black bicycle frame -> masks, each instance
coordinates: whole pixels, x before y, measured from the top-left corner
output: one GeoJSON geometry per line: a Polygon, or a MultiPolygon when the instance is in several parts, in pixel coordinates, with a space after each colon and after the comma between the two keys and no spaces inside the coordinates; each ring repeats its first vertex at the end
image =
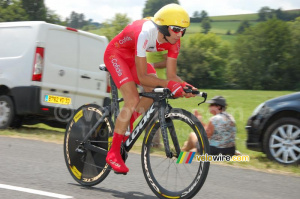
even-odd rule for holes
{"type": "MultiPolygon", "coordinates": [[[[126,141],[124,145],[125,151],[129,152],[139,137],[149,124],[154,117],[156,112],[158,113],[158,117],[160,124],[161,131],[165,148],[166,156],[171,158],[175,154],[172,154],[170,150],[168,138],[167,129],[168,127],[177,155],[176,153],[177,158],[180,153],[180,148],[176,134],[173,124],[171,120],[166,121],[165,117],[165,113],[168,105],[166,101],[170,95],[169,90],[161,89],[160,92],[140,93],[140,96],[151,98],[155,101],[153,103],[150,107],[146,113],[135,128],[126,141]]],[[[92,151],[106,155],[108,150],[96,146],[91,144],[88,139],[97,128],[104,120],[104,118],[109,117],[111,118],[112,114],[114,114],[114,118],[111,119],[116,119],[118,113],[115,113],[114,107],[119,106],[119,102],[123,101],[123,99],[118,99],[118,94],[117,89],[111,77],[110,78],[112,87],[112,91],[113,97],[112,104],[104,108],[104,112],[100,119],[96,123],[93,127],[87,134],[80,145],[76,150],[80,152],[82,150],[82,146],[92,151]]],[[[108,70],[103,66],[99,68],[104,71],[108,70]]]]}
{"type": "MultiPolygon", "coordinates": [[[[169,128],[172,139],[176,149],[177,154],[179,154],[180,150],[179,146],[174,127],[173,127],[172,123],[166,122],[165,117],[165,112],[167,107],[166,98],[162,98],[162,93],[142,93],[139,95],[146,97],[152,98],[154,101],[146,113],[136,126],[124,145],[125,151],[129,152],[139,137],[154,117],[156,113],[158,113],[158,117],[160,124],[161,131],[165,148],[166,156],[171,157],[174,155],[170,151],[168,137],[166,128],[169,128]]],[[[104,108],[103,114],[93,127],[87,134],[80,145],[77,150],[82,150],[81,146],[92,151],[106,155],[108,150],[96,146],[90,143],[88,139],[97,128],[104,120],[105,117],[111,117],[112,111],[111,105],[104,108]]]]}

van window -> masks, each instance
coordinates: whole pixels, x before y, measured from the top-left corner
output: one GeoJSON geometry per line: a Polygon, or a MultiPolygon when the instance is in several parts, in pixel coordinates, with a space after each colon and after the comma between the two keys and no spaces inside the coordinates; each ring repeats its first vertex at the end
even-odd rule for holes
{"type": "Polygon", "coordinates": [[[104,52],[106,48],[106,43],[98,38],[90,37],[81,35],[80,38],[80,47],[79,62],[80,60],[79,68],[82,70],[87,70],[93,72],[99,72],[99,65],[104,63],[103,62],[103,58],[104,52]]]}
{"type": "Polygon", "coordinates": [[[11,57],[11,58],[20,56],[29,48],[31,43],[32,43],[32,36],[33,32],[31,27],[0,27],[0,58],[4,58],[4,57],[8,58],[11,57]]]}
{"type": "Polygon", "coordinates": [[[77,68],[77,64],[78,42],[78,36],[76,32],[66,31],[54,30],[50,30],[47,35],[47,43],[45,51],[45,53],[47,56],[48,61],[56,65],[77,68]]]}

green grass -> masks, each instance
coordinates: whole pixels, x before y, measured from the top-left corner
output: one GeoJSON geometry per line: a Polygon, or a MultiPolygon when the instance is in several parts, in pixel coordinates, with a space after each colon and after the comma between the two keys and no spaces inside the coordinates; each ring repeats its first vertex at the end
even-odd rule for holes
{"type": "Polygon", "coordinates": [[[218,16],[214,16],[210,17],[211,20],[216,21],[242,21],[244,20],[253,21],[258,19],[258,14],[242,14],[238,15],[234,15],[218,16]]]}
{"type": "MultiPolygon", "coordinates": [[[[250,162],[237,163],[239,162],[221,163],[223,164],[256,169],[264,171],[270,171],[278,173],[291,173],[300,176],[300,171],[299,166],[284,166],[267,159],[265,154],[249,150],[246,147],[247,134],[245,128],[246,123],[255,108],[261,103],[272,98],[291,93],[293,91],[261,91],[239,90],[207,90],[203,89],[202,91],[208,92],[208,99],[212,98],[213,96],[220,95],[224,96],[227,100],[228,106],[227,112],[233,115],[236,121],[237,127],[236,144],[238,149],[242,154],[250,156],[250,162]]],[[[19,129],[0,130],[0,135],[6,136],[21,137],[29,139],[37,139],[49,142],[53,142],[63,144],[64,129],[55,129],[42,124],[31,126],[26,126],[19,129]]],[[[182,98],[174,100],[169,100],[169,102],[173,107],[182,108],[191,112],[196,109],[201,113],[205,122],[207,122],[212,115],[208,111],[208,104],[197,105],[203,98],[195,97],[197,98],[182,98]]],[[[135,145],[132,151],[140,152],[144,135],[143,133],[135,145]]],[[[185,133],[179,136],[179,141],[181,144],[187,139],[189,132],[185,130],[185,133]]]]}

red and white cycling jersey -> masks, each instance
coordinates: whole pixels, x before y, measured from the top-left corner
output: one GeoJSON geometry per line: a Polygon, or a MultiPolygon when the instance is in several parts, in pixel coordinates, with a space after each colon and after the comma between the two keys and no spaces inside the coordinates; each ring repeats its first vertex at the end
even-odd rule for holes
{"type": "MultiPolygon", "coordinates": [[[[118,89],[122,85],[127,82],[133,81],[139,84],[139,82],[136,71],[135,56],[142,57],[146,57],[146,51],[151,52],[168,50],[168,57],[177,58],[180,48],[180,39],[173,45],[169,43],[164,43],[160,44],[157,40],[158,30],[152,21],[148,20],[138,20],[125,27],[123,31],[117,35],[114,39],[111,40],[106,49],[104,57],[104,61],[107,68],[110,72],[118,89]]],[[[148,64],[147,73],[156,73],[152,65],[148,64]]]]}

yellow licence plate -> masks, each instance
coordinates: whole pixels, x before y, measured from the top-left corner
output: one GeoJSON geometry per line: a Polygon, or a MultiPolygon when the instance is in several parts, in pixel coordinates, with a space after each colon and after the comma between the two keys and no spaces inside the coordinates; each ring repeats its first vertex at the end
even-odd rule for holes
{"type": "Polygon", "coordinates": [[[51,103],[62,104],[66,105],[71,104],[71,98],[65,97],[56,96],[50,95],[45,95],[45,102],[51,103]]]}

